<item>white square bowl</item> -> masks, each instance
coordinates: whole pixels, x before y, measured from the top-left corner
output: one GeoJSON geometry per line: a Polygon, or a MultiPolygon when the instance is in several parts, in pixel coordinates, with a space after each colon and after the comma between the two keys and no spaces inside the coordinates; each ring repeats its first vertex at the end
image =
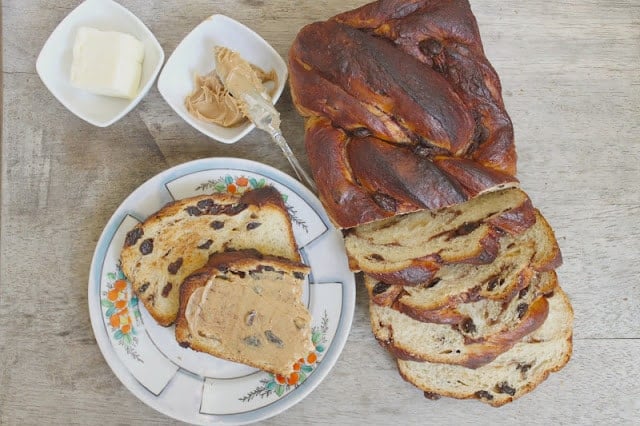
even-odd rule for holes
{"type": "Polygon", "coordinates": [[[61,21],[44,45],[38,57],[36,65],[37,72],[44,84],[57,99],[69,110],[82,119],[96,126],[103,127],[109,126],[121,118],[134,108],[151,88],[164,62],[164,53],[157,39],[138,17],[122,6],[110,0],[87,0],[82,3],[61,21]],[[73,55],[73,47],[77,29],[82,26],[87,26],[103,30],[119,31],[130,34],[143,43],[145,52],[138,95],[132,100],[98,95],[73,87],[70,81],[70,72],[73,55]]]}
{"type": "Polygon", "coordinates": [[[273,69],[278,77],[277,87],[273,97],[273,104],[277,102],[285,86],[288,74],[287,65],[274,48],[255,32],[244,25],[224,15],[215,14],[209,17],[193,29],[179,44],[169,58],[158,79],[158,88],[160,93],[177,114],[193,127],[213,139],[228,144],[236,142],[254,129],[255,125],[248,121],[236,127],[227,128],[191,117],[185,106],[185,99],[194,89],[194,78],[196,74],[205,75],[215,69],[214,46],[223,46],[238,52],[244,59],[268,72],[273,69]]]}

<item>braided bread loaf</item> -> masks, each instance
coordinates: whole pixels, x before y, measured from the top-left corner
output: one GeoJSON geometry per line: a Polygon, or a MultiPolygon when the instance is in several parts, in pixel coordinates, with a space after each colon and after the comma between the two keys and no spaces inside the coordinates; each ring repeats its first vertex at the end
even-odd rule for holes
{"type": "Polygon", "coordinates": [[[351,270],[365,272],[373,334],[380,344],[397,357],[400,375],[430,396],[441,395],[463,398],[478,398],[497,407],[534,389],[550,372],[558,370],[570,359],[572,307],[557,283],[555,269],[563,261],[552,229],[518,185],[513,128],[503,103],[498,76],[484,55],[478,27],[467,0],[379,0],[325,21],[311,24],[300,30],[289,53],[290,84],[293,102],[305,120],[305,147],[321,201],[335,225],[342,228],[351,270]],[[567,322],[561,329],[555,321],[567,322]]]}
{"type": "Polygon", "coordinates": [[[323,22],[314,23],[303,28],[295,39],[289,55],[290,83],[293,100],[300,113],[307,118],[305,142],[311,169],[318,186],[320,197],[337,227],[348,228],[386,217],[423,209],[437,209],[463,202],[481,193],[516,185],[516,156],[511,122],[504,108],[498,76],[484,56],[476,21],[466,1],[388,0],[373,3],[323,22]]]}

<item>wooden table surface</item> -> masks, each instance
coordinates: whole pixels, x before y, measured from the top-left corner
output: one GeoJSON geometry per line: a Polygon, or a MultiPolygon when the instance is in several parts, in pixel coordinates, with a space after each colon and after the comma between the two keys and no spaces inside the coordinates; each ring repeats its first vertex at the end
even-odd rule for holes
{"type": "MultiPolygon", "coordinates": [[[[366,295],[360,285],[351,335],[336,366],[308,398],[265,424],[430,424],[520,424],[631,424],[640,420],[640,4],[637,0],[592,0],[558,1],[472,0],[488,57],[501,77],[505,101],[515,127],[521,183],[554,227],[565,258],[558,275],[575,308],[574,356],[566,368],[548,379],[536,391],[498,410],[477,402],[449,400],[429,401],[399,377],[391,358],[375,343],[369,328],[366,295]]],[[[205,157],[234,156],[263,162],[292,174],[290,166],[265,135],[255,131],[234,146],[213,142],[189,126],[163,101],[155,86],[138,106],[123,119],[108,128],[96,128],[72,115],[48,92],[35,71],[35,60],[48,35],[79,1],[6,0],[2,2],[2,100],[0,334],[0,424],[135,424],[176,423],[137,400],[118,380],[104,360],[92,332],[87,304],[87,284],[92,254],[101,231],[116,208],[130,192],[158,172],[186,161],[205,157]]],[[[187,33],[208,15],[222,13],[243,22],[261,34],[284,57],[300,26],[365,3],[357,0],[286,1],[237,0],[121,0],[122,4],[142,19],[155,34],[168,57],[187,33]]],[[[306,168],[302,121],[293,109],[288,88],[277,105],[283,116],[283,131],[306,168]]]]}

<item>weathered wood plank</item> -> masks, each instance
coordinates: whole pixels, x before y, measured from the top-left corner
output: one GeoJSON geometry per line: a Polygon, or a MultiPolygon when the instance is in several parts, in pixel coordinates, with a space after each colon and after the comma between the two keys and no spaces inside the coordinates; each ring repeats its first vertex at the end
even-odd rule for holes
{"type": "MultiPolygon", "coordinates": [[[[501,76],[506,105],[515,125],[521,183],[555,228],[566,261],[558,276],[574,304],[576,317],[574,357],[567,367],[522,400],[497,410],[478,403],[449,400],[428,401],[398,376],[391,358],[374,342],[369,328],[365,293],[359,288],[356,316],[347,346],[333,372],[304,402],[266,423],[359,424],[418,423],[477,424],[479,418],[497,424],[512,424],[526,420],[542,424],[633,424],[640,416],[640,396],[635,379],[640,373],[640,160],[640,9],[637,1],[472,1],[488,56],[501,76]]],[[[105,420],[120,424],[175,423],[134,398],[111,372],[96,345],[89,322],[86,291],[91,255],[104,224],[122,200],[138,185],[169,166],[207,156],[231,156],[258,160],[292,173],[285,159],[265,135],[255,132],[235,145],[217,144],[192,129],[165,105],[155,86],[139,106],[119,122],[106,129],[95,128],[74,117],[49,94],[35,72],[35,59],[54,26],[80,2],[28,0],[2,2],[2,149],[0,173],[0,424],[102,424],[105,420]]],[[[299,27],[366,2],[326,0],[304,2],[243,0],[169,2],[128,0],[120,2],[141,18],[156,35],[168,56],[195,25],[211,14],[222,13],[239,20],[262,34],[284,57],[299,27]]],[[[302,123],[286,90],[278,105],[282,113],[284,133],[305,166],[302,123]]]]}

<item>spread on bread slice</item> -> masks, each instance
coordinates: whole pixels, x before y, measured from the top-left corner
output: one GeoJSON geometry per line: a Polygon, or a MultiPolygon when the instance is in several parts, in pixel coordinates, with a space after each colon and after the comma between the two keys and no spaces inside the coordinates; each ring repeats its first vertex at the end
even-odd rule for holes
{"type": "Polygon", "coordinates": [[[295,362],[299,359],[307,356],[314,348],[311,339],[311,315],[301,301],[304,279],[309,270],[306,265],[279,257],[263,255],[253,249],[213,254],[206,265],[188,277],[181,287],[180,306],[176,324],[176,339],[180,345],[232,361],[246,364],[274,374],[286,375],[290,373],[295,362]]]}
{"type": "Polygon", "coordinates": [[[186,277],[206,264],[210,254],[227,250],[253,248],[265,254],[280,256],[296,261],[300,260],[289,216],[280,193],[274,187],[266,186],[245,193],[241,196],[219,193],[188,198],[170,203],[135,227],[127,234],[121,256],[122,270],[132,284],[133,289],[148,311],[161,325],[168,326],[174,322],[178,311],[180,287],[186,277]]]}

